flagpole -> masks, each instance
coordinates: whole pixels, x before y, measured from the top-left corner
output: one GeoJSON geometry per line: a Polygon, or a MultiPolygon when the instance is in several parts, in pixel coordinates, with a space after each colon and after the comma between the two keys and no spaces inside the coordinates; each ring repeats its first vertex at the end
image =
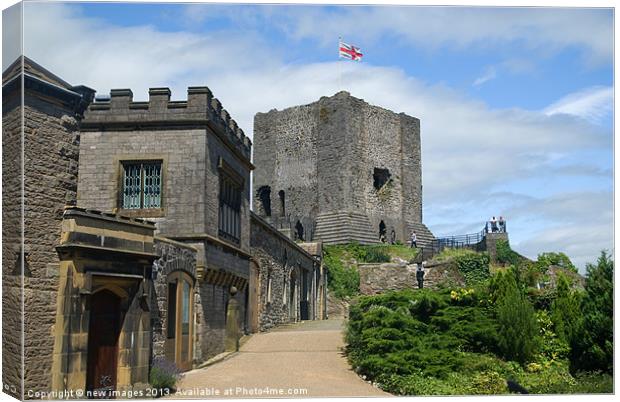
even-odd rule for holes
{"type": "Polygon", "coordinates": [[[342,83],[341,78],[342,74],[341,69],[341,60],[342,62],[340,55],[340,48],[342,40],[341,36],[339,36],[338,53],[338,92],[342,90],[342,83]]]}
{"type": "Polygon", "coordinates": [[[342,89],[342,57],[340,57],[340,45],[342,42],[342,36],[339,36],[338,39],[338,92],[343,90],[342,89]]]}

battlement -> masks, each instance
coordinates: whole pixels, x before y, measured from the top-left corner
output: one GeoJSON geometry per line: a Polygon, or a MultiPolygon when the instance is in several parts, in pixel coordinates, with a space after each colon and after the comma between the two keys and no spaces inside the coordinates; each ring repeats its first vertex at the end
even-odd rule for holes
{"type": "Polygon", "coordinates": [[[149,88],[149,100],[145,102],[134,102],[132,89],[111,89],[109,99],[97,100],[88,107],[82,125],[82,131],[102,131],[119,130],[156,129],[208,125],[220,138],[242,154],[246,159],[250,160],[252,142],[224,108],[219,100],[215,98],[209,88],[205,86],[199,87],[189,87],[187,91],[187,100],[179,101],[170,101],[171,93],[170,88],[149,88]]]}

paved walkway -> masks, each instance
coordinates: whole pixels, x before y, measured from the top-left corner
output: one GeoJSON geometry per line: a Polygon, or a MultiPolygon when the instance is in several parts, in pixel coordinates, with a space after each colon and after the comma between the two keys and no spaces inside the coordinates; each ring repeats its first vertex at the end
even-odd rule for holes
{"type": "Polygon", "coordinates": [[[391,396],[360,379],[350,368],[341,348],[344,347],[341,318],[319,321],[308,321],[279,328],[266,333],[255,334],[242,346],[240,351],[224,361],[202,369],[193,370],[185,374],[173,398],[235,398],[280,397],[284,398],[299,397],[332,397],[391,396]]]}

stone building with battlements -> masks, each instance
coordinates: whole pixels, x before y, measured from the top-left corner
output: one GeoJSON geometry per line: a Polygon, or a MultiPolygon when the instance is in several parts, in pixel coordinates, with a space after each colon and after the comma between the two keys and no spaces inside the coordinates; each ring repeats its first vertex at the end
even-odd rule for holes
{"type": "Polygon", "coordinates": [[[256,114],[254,121],[254,162],[257,167],[253,174],[254,210],[263,218],[282,230],[290,232],[292,238],[305,241],[320,240],[327,244],[341,244],[355,241],[364,244],[379,242],[383,236],[387,242],[394,236],[396,241],[407,242],[412,230],[416,232],[419,246],[427,245],[435,238],[422,222],[422,191],[420,122],[417,118],[369,104],[343,91],[329,97],[324,97],[310,104],[256,114]]]}
{"type": "Polygon", "coordinates": [[[206,87],[189,87],[187,101],[171,101],[168,88],[151,88],[148,102],[134,102],[130,89],[112,90],[108,99],[93,102],[95,91],[87,87],[71,85],[28,58],[19,58],[3,74],[3,242],[2,246],[3,326],[3,390],[18,398],[31,399],[70,397],[69,392],[99,393],[148,389],[149,375],[157,359],[168,360],[182,370],[192,369],[238,342],[238,336],[297,320],[323,318],[325,281],[320,255],[313,254],[250,213],[251,142],[206,87]],[[282,304],[276,308],[275,284],[271,284],[273,303],[268,302],[270,275],[279,275],[283,286],[277,299],[282,304]],[[228,314],[233,304],[236,314],[228,314]]]}
{"type": "MultiPolygon", "coordinates": [[[[81,127],[80,166],[78,185],[78,205],[105,211],[114,211],[125,216],[145,218],[156,223],[157,235],[191,246],[197,250],[196,277],[184,272],[169,278],[168,292],[181,292],[181,286],[191,285],[187,291],[196,297],[193,310],[196,314],[195,324],[189,322],[191,315],[186,310],[180,336],[171,329],[167,335],[181,345],[166,344],[167,355],[181,367],[191,368],[194,362],[200,362],[224,351],[226,331],[226,307],[231,296],[228,290],[234,285],[237,289],[236,298],[245,315],[250,257],[250,208],[249,201],[251,161],[251,143],[207,87],[189,87],[186,101],[171,101],[169,88],[150,88],[148,102],[134,102],[130,89],[113,89],[108,99],[92,103],[85,112],[81,127]],[[186,337],[190,325],[196,325],[195,340],[186,337]]],[[[168,311],[175,303],[171,302],[168,311]]]]}

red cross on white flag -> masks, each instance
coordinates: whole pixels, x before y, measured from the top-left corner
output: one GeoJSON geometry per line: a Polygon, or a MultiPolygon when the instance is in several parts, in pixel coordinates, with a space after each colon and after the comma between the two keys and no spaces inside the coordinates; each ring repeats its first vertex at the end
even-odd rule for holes
{"type": "Polygon", "coordinates": [[[339,56],[347,59],[357,61],[361,61],[363,54],[361,53],[361,49],[355,46],[347,44],[340,40],[339,43],[339,56]]]}

